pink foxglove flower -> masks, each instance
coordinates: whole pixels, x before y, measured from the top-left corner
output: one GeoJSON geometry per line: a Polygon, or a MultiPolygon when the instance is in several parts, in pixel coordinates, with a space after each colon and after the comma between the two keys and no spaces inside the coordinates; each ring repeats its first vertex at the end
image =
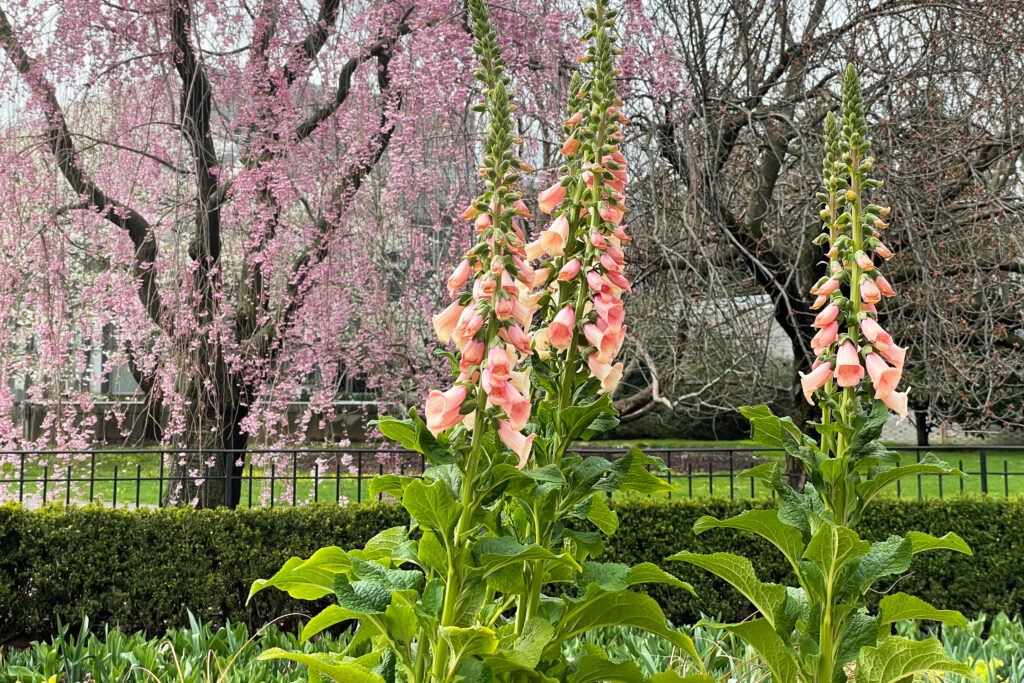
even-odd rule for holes
{"type": "Polygon", "coordinates": [[[898,414],[900,418],[899,422],[905,420],[908,415],[908,397],[909,391],[900,392],[896,391],[892,391],[882,399],[888,408],[898,414]]]}
{"type": "Polygon", "coordinates": [[[827,326],[837,319],[840,310],[836,304],[831,304],[823,310],[817,315],[813,324],[813,327],[818,328],[823,328],[827,326]]]}
{"type": "Polygon", "coordinates": [[[463,417],[460,412],[467,394],[466,387],[461,384],[457,384],[444,393],[437,390],[431,391],[427,399],[425,407],[426,421],[428,429],[435,437],[441,432],[461,422],[463,417]]]}
{"type": "Polygon", "coordinates": [[[560,182],[553,185],[539,194],[538,199],[539,207],[542,212],[550,215],[565,198],[566,194],[566,189],[560,182]]]}
{"type": "Polygon", "coordinates": [[[891,367],[876,353],[871,353],[866,356],[865,363],[867,372],[875,389],[874,399],[883,399],[895,389],[899,382],[903,370],[891,367]]]}
{"type": "Polygon", "coordinates": [[[850,341],[846,341],[840,347],[837,354],[834,374],[837,384],[841,387],[856,387],[866,374],[860,363],[859,355],[856,348],[850,341]]]}
{"type": "Polygon", "coordinates": [[[890,284],[884,276],[878,275],[875,280],[875,283],[881,294],[887,297],[892,297],[896,296],[896,293],[890,284]]]}
{"type": "Polygon", "coordinates": [[[503,420],[499,422],[498,435],[502,442],[513,452],[518,456],[519,460],[517,465],[519,469],[524,468],[528,462],[530,454],[532,449],[532,445],[535,435],[524,436],[520,431],[515,429],[508,421],[503,420]]]}
{"type": "Polygon", "coordinates": [[[468,279],[472,273],[472,269],[468,260],[463,260],[460,263],[449,277],[447,281],[447,288],[451,296],[454,296],[456,291],[461,288],[468,279]]]}
{"type": "Polygon", "coordinates": [[[811,343],[812,348],[817,355],[837,340],[839,326],[837,321],[833,321],[820,329],[816,335],[812,338],[811,343]]]}
{"type": "Polygon", "coordinates": [[[800,373],[802,390],[807,402],[814,405],[813,396],[814,392],[824,386],[832,377],[833,371],[828,363],[821,362],[808,374],[800,373]]]}
{"type": "Polygon", "coordinates": [[[446,344],[450,341],[462,314],[466,310],[465,306],[460,305],[458,300],[450,304],[444,309],[432,317],[433,326],[438,337],[442,344],[446,344]]]}
{"type": "Polygon", "coordinates": [[[860,293],[863,303],[876,304],[881,300],[881,293],[875,282],[870,279],[866,279],[860,283],[860,293]]]}
{"type": "Polygon", "coordinates": [[[563,350],[569,348],[573,338],[575,323],[575,314],[572,306],[565,306],[559,312],[548,327],[548,338],[551,346],[563,350]]]}
{"type": "Polygon", "coordinates": [[[880,348],[893,344],[893,339],[874,319],[869,317],[862,320],[860,327],[862,332],[867,340],[877,347],[880,348]]]}

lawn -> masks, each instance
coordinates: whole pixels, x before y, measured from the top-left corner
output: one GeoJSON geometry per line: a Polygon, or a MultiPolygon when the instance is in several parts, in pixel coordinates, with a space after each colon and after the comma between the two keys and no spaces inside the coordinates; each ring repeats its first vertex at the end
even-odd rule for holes
{"type": "MultiPolygon", "coordinates": [[[[0,464],[0,500],[18,500],[21,495],[32,506],[40,504],[45,489],[46,502],[96,502],[119,506],[156,506],[169,482],[162,482],[158,454],[151,451],[114,451],[92,457],[87,455],[72,463],[70,487],[65,469],[54,459],[26,460],[24,485],[20,482],[18,461],[0,464]]],[[[324,463],[284,456],[273,466],[258,466],[247,459],[241,494],[242,506],[257,505],[369,500],[369,484],[374,474],[396,470],[417,474],[420,462],[411,460],[394,467],[379,463],[375,455],[363,453],[361,469],[357,458],[343,464],[333,456],[324,463]]],[[[579,445],[581,449],[639,447],[665,459],[672,469],[665,476],[675,489],[668,497],[704,498],[711,496],[742,498],[771,495],[761,484],[736,475],[757,462],[779,457],[777,453],[763,450],[730,453],[728,449],[751,449],[757,446],[749,441],[636,440],[595,442],[579,445]]],[[[953,475],[924,475],[901,483],[882,494],[889,497],[926,498],[982,494],[981,451],[973,447],[938,447],[930,451],[970,475],[964,481],[953,475]]],[[[1024,450],[985,449],[989,496],[1024,495],[1024,450]]],[[[912,451],[903,453],[906,462],[913,462],[917,455],[912,451]]]]}

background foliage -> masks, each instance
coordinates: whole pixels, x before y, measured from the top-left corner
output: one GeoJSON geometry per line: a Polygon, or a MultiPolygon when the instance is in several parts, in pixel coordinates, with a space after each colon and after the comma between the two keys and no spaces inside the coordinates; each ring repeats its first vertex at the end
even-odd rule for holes
{"type": "MultiPolygon", "coordinates": [[[[256,628],[279,616],[296,613],[314,615],[322,605],[291,600],[285,593],[263,592],[246,608],[245,599],[254,578],[272,575],[291,555],[308,556],[322,546],[358,547],[380,530],[407,523],[408,515],[401,507],[385,504],[340,507],[328,505],[234,511],[181,509],[126,511],[93,507],[31,511],[12,506],[0,507],[0,642],[16,637],[44,637],[55,632],[58,618],[75,625],[85,613],[96,627],[113,624],[128,632],[139,630],[155,635],[188,622],[187,609],[204,621],[221,622],[226,619],[256,628]]],[[[912,529],[941,535],[950,530],[962,536],[975,552],[974,558],[941,554],[917,556],[908,575],[892,589],[914,594],[942,609],[957,609],[972,617],[981,612],[1019,614],[1024,606],[1024,501],[959,499],[940,501],[876,501],[876,513],[857,527],[862,537],[875,540],[912,529]]],[[[678,563],[666,564],[664,558],[676,551],[731,552],[749,557],[763,581],[787,581],[785,562],[765,541],[739,534],[714,531],[694,537],[692,524],[705,513],[721,518],[736,515],[751,504],[721,500],[663,501],[645,499],[613,503],[621,522],[601,560],[633,564],[651,560],[679,573],[678,563]]],[[[681,578],[693,584],[698,598],[677,590],[648,587],[674,624],[693,623],[701,612],[737,620],[747,616],[748,603],[728,586],[699,571],[680,573],[681,578]]],[[[752,504],[769,507],[769,500],[752,504]]]]}

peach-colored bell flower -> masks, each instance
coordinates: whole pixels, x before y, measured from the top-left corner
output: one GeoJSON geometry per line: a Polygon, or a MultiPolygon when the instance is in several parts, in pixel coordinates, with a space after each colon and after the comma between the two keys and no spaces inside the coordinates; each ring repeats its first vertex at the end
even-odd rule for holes
{"type": "Polygon", "coordinates": [[[857,265],[864,271],[869,271],[874,269],[874,264],[870,256],[863,252],[858,252],[856,259],[857,265]]]}
{"type": "Polygon", "coordinates": [[[879,352],[888,362],[892,363],[895,367],[900,368],[904,367],[907,349],[892,343],[883,348],[879,348],[879,352]]]}
{"type": "Polygon", "coordinates": [[[883,296],[892,297],[896,296],[896,292],[884,276],[878,275],[876,278],[875,283],[883,296]]]}
{"type": "Polygon", "coordinates": [[[908,412],[908,391],[901,392],[893,391],[882,399],[887,407],[898,414],[900,418],[899,423],[906,419],[908,412]]]}
{"type": "Polygon", "coordinates": [[[810,404],[814,405],[813,396],[814,392],[824,386],[833,375],[833,371],[828,363],[820,363],[809,373],[800,373],[801,383],[802,388],[805,398],[810,404]]]}
{"type": "Polygon", "coordinates": [[[463,286],[472,273],[472,269],[468,260],[462,260],[452,273],[447,280],[447,288],[450,295],[454,296],[455,292],[463,286]]]}
{"type": "Polygon", "coordinates": [[[837,354],[834,375],[839,386],[844,387],[853,387],[858,385],[863,378],[865,373],[864,368],[861,366],[857,350],[850,341],[846,341],[840,347],[837,354]]]}
{"type": "Polygon", "coordinates": [[[820,287],[815,292],[813,289],[811,293],[819,296],[826,297],[838,289],[839,285],[839,281],[834,278],[830,278],[820,287]]]}
{"type": "Polygon", "coordinates": [[[816,310],[824,306],[828,299],[826,296],[817,296],[813,303],[810,306],[811,310],[816,310]]]}
{"type": "Polygon", "coordinates": [[[562,155],[570,156],[580,148],[580,141],[573,135],[567,139],[560,150],[562,155]]]}
{"type": "Polygon", "coordinates": [[[590,235],[590,239],[591,243],[595,248],[599,250],[603,250],[607,249],[607,241],[604,235],[599,232],[594,231],[590,235]]]}
{"type": "Polygon", "coordinates": [[[561,183],[557,183],[539,193],[538,198],[539,207],[542,212],[546,214],[551,214],[564,199],[566,195],[566,188],[561,183]]]}
{"type": "Polygon", "coordinates": [[[828,306],[817,315],[813,324],[813,327],[818,328],[822,328],[828,325],[837,319],[839,313],[839,309],[837,305],[833,303],[828,306]]]}
{"type": "Polygon", "coordinates": [[[607,279],[614,286],[626,291],[631,291],[631,286],[627,278],[620,272],[611,271],[605,274],[607,279]]]}
{"type": "Polygon", "coordinates": [[[518,324],[511,324],[506,327],[501,328],[499,335],[502,339],[513,346],[518,352],[528,355],[531,351],[529,337],[518,324]]]}
{"type": "Polygon", "coordinates": [[[550,342],[548,336],[548,332],[547,328],[542,328],[533,332],[531,336],[532,348],[541,360],[547,360],[550,356],[550,342]]]}
{"type": "Polygon", "coordinates": [[[603,292],[596,297],[594,301],[594,306],[600,320],[605,320],[609,326],[614,327],[621,326],[624,320],[624,309],[622,301],[609,293],[603,292]]]}
{"type": "Polygon", "coordinates": [[[571,127],[577,125],[582,121],[583,117],[583,111],[578,111],[565,121],[565,125],[571,127]]]}
{"type": "Polygon", "coordinates": [[[554,347],[560,349],[566,349],[570,346],[573,336],[575,324],[575,314],[572,306],[567,305],[558,312],[548,327],[548,336],[550,344],[554,347]]]}
{"type": "Polygon", "coordinates": [[[562,266],[557,275],[557,279],[561,281],[566,282],[573,280],[579,273],[581,266],[580,261],[576,258],[574,258],[562,266]]]}
{"type": "Polygon", "coordinates": [[[541,232],[538,240],[544,253],[553,257],[557,257],[563,254],[565,245],[568,239],[569,227],[568,221],[564,213],[558,216],[549,228],[541,232]]]}
{"type": "Polygon", "coordinates": [[[486,348],[484,342],[475,339],[468,341],[462,352],[462,361],[470,365],[478,365],[482,362],[486,348]]]}
{"type": "Polygon", "coordinates": [[[525,218],[531,218],[532,214],[529,209],[525,203],[522,199],[518,199],[513,202],[513,207],[516,211],[517,215],[521,216],[525,218]]]}
{"type": "Polygon", "coordinates": [[[514,307],[513,298],[504,297],[497,300],[494,305],[495,314],[498,319],[503,321],[509,319],[512,315],[514,307]]]}
{"type": "Polygon", "coordinates": [[[461,407],[466,397],[466,386],[457,384],[445,392],[435,390],[430,392],[425,405],[426,422],[429,431],[435,436],[447,429],[459,423],[464,417],[460,414],[461,407]]]}
{"type": "Polygon", "coordinates": [[[820,329],[811,340],[811,347],[816,351],[826,348],[836,341],[838,337],[838,321],[834,320],[820,329]]]}
{"type": "Polygon", "coordinates": [[[866,339],[877,347],[890,346],[893,342],[891,335],[882,328],[875,319],[869,317],[862,320],[860,327],[866,339]]]}
{"type": "Polygon", "coordinates": [[[491,216],[488,214],[481,214],[475,218],[474,224],[477,234],[482,234],[487,228],[491,226],[492,222],[491,216]]]}
{"type": "Polygon", "coordinates": [[[599,213],[602,219],[614,225],[620,224],[625,213],[619,208],[615,206],[604,205],[599,209],[599,213]]]}
{"type": "Polygon", "coordinates": [[[502,419],[499,423],[498,435],[502,442],[513,452],[518,456],[519,460],[517,465],[519,469],[524,468],[528,462],[533,442],[535,435],[524,436],[519,430],[514,429],[511,423],[502,419]]]}
{"type": "Polygon", "coordinates": [[[880,243],[875,249],[875,251],[878,255],[887,260],[893,258],[894,254],[884,243],[880,243]]]}
{"type": "Polygon", "coordinates": [[[881,299],[881,294],[879,289],[875,282],[870,279],[865,279],[860,286],[860,293],[862,301],[866,303],[878,303],[881,299]]]}
{"type": "Polygon", "coordinates": [[[902,373],[901,369],[890,367],[877,353],[869,353],[865,360],[865,364],[867,372],[875,389],[874,399],[883,399],[895,389],[899,382],[902,373]]]}
{"type": "Polygon", "coordinates": [[[481,211],[474,206],[470,204],[464,211],[460,216],[461,219],[469,221],[474,219],[481,214],[481,211]]]}
{"type": "Polygon", "coordinates": [[[454,301],[444,309],[432,317],[433,328],[442,344],[448,344],[461,316],[467,307],[460,305],[458,301],[454,301]]]}
{"type": "Polygon", "coordinates": [[[632,241],[626,234],[624,230],[625,226],[619,225],[614,228],[613,233],[615,237],[619,239],[623,243],[628,243],[632,241]]]}
{"type": "Polygon", "coordinates": [[[593,270],[588,272],[586,276],[588,285],[593,292],[598,293],[607,291],[609,287],[608,282],[596,271],[593,270]]]}
{"type": "Polygon", "coordinates": [[[595,378],[599,380],[601,384],[601,388],[598,393],[610,393],[616,388],[621,379],[624,367],[622,363],[618,363],[614,365],[605,362],[601,362],[597,353],[592,353],[588,358],[588,366],[595,378]]]}

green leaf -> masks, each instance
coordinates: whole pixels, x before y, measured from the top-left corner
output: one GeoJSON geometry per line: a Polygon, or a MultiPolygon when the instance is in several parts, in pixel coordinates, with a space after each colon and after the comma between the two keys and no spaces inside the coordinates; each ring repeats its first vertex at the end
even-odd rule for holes
{"type": "Polygon", "coordinates": [[[596,493],[589,498],[590,503],[586,518],[605,534],[609,536],[615,533],[619,524],[618,516],[616,512],[610,509],[607,503],[607,497],[601,493],[596,493]]]}
{"type": "Polygon", "coordinates": [[[439,531],[443,536],[447,537],[451,535],[459,518],[462,506],[454,500],[446,484],[442,481],[435,481],[429,484],[418,480],[409,484],[403,497],[403,505],[420,527],[439,531]]]}
{"type": "Polygon", "coordinates": [[[916,554],[922,552],[933,550],[946,549],[962,553],[969,556],[973,556],[971,549],[961,537],[954,533],[950,532],[941,537],[937,537],[922,532],[910,531],[907,536],[912,548],[911,553],[916,554]]]}
{"type": "Polygon", "coordinates": [[[913,641],[897,637],[888,637],[879,646],[862,649],[857,664],[856,683],[903,683],[912,679],[915,675],[929,673],[955,673],[966,677],[970,675],[970,668],[951,659],[947,654],[942,644],[937,640],[913,641]]]}
{"type": "Polygon", "coordinates": [[[542,546],[535,544],[523,545],[510,536],[501,537],[485,537],[478,540],[473,548],[473,553],[481,567],[485,569],[485,578],[506,566],[522,562],[544,560],[579,568],[575,561],[567,554],[562,553],[557,555],[542,546]]]}
{"type": "Polygon", "coordinates": [[[603,681],[612,681],[624,683],[642,683],[646,680],[640,669],[631,660],[616,664],[602,654],[588,653],[580,658],[577,664],[576,671],[567,678],[568,683],[593,683],[603,681]]]}
{"type": "Polygon", "coordinates": [[[702,674],[683,676],[674,670],[670,670],[652,676],[648,679],[648,683],[716,683],[715,679],[711,676],[707,674],[702,674]]]}
{"type": "Polygon", "coordinates": [[[846,677],[843,671],[843,666],[856,659],[857,655],[863,647],[874,646],[878,643],[879,626],[877,618],[863,613],[853,615],[841,638],[837,652],[833,674],[836,679],[845,681],[846,677]]]}
{"type": "Polygon", "coordinates": [[[335,576],[334,590],[339,606],[353,613],[364,615],[380,614],[384,612],[391,601],[391,591],[375,582],[371,581],[350,581],[344,574],[335,576]]]}
{"type": "Polygon", "coordinates": [[[711,528],[729,528],[749,531],[764,538],[777,547],[795,568],[804,550],[803,536],[799,530],[780,521],[776,510],[749,510],[723,521],[710,516],[701,517],[694,525],[694,534],[699,534],[711,528]]]}
{"type": "Polygon", "coordinates": [[[813,535],[804,552],[803,557],[817,564],[821,569],[828,582],[831,577],[838,576],[841,569],[849,562],[854,559],[868,554],[871,549],[871,543],[863,540],[851,529],[827,523],[822,523],[817,532],[813,535]]]}
{"type": "Polygon", "coordinates": [[[356,578],[373,583],[389,591],[413,590],[418,591],[424,581],[424,574],[417,570],[407,570],[391,569],[378,562],[365,562],[356,560],[354,564],[354,574],[356,578]]]}
{"type": "Polygon", "coordinates": [[[351,555],[361,560],[374,560],[386,563],[400,564],[406,562],[416,562],[416,543],[409,539],[407,527],[392,527],[377,534],[368,541],[362,550],[352,551],[351,555]]]}
{"type": "Polygon", "coordinates": [[[630,591],[598,592],[579,602],[570,602],[555,628],[556,637],[545,649],[542,659],[551,659],[561,656],[561,643],[591,630],[611,626],[632,626],[662,637],[690,656],[698,664],[700,659],[692,640],[683,633],[668,627],[664,614],[657,602],[645,594],[630,591]]]}
{"type": "Polygon", "coordinates": [[[603,430],[613,428],[617,423],[616,412],[612,404],[610,395],[606,393],[589,404],[569,406],[559,411],[563,426],[567,433],[565,441],[573,441],[583,436],[585,432],[589,431],[591,436],[603,430]],[[612,419],[599,420],[606,416],[612,419]]]}
{"type": "Polygon", "coordinates": [[[430,464],[436,465],[457,462],[461,456],[457,453],[449,452],[429,431],[415,409],[410,409],[410,419],[404,420],[399,420],[393,417],[386,416],[370,423],[378,428],[384,436],[400,442],[404,448],[413,450],[422,454],[430,464]]]}
{"type": "Polygon", "coordinates": [[[903,466],[890,468],[877,473],[873,478],[861,483],[857,487],[857,492],[863,501],[862,505],[866,505],[886,487],[904,478],[925,474],[942,474],[963,475],[960,471],[937,458],[931,454],[927,454],[919,463],[903,466]]]}
{"type": "Polygon", "coordinates": [[[386,608],[383,620],[389,635],[392,639],[411,644],[415,637],[419,626],[419,621],[413,608],[403,604],[391,604],[386,608]]]}
{"type": "Polygon", "coordinates": [[[591,585],[595,585],[604,591],[620,591],[629,588],[630,569],[627,565],[616,563],[584,562],[581,571],[578,575],[575,582],[578,587],[584,591],[591,585]]]}
{"type": "Polygon", "coordinates": [[[494,675],[515,671],[520,672],[534,672],[545,648],[554,636],[554,626],[546,619],[535,616],[527,620],[520,635],[514,640],[513,649],[499,649],[494,656],[483,656],[484,660],[488,665],[494,675]]]}
{"type": "Polygon", "coordinates": [[[663,479],[658,477],[648,470],[649,465],[655,467],[659,470],[664,469],[664,463],[659,459],[647,455],[633,446],[626,455],[613,462],[609,468],[609,476],[595,484],[594,489],[608,492],[623,491],[630,491],[646,495],[673,491],[673,487],[663,479]]]}
{"type": "Polygon", "coordinates": [[[953,610],[940,610],[920,598],[903,593],[895,593],[882,598],[879,604],[878,620],[881,625],[886,625],[905,620],[927,620],[936,621],[961,628],[967,628],[966,618],[960,612],[953,610]]]}
{"type": "Polygon", "coordinates": [[[369,487],[369,494],[371,498],[375,497],[382,493],[385,493],[397,499],[401,498],[404,492],[404,488],[417,478],[396,474],[385,474],[374,477],[371,481],[369,487]]]}
{"type": "Polygon", "coordinates": [[[755,606],[774,628],[783,615],[787,596],[786,587],[778,584],[762,582],[758,579],[750,561],[746,558],[726,553],[717,553],[704,555],[687,552],[682,552],[667,558],[671,560],[683,561],[708,571],[729,583],[738,590],[755,606]]]}
{"type": "Polygon", "coordinates": [[[322,653],[308,654],[287,652],[279,648],[270,648],[259,655],[257,659],[263,661],[279,659],[291,660],[302,664],[341,683],[386,683],[384,678],[362,667],[349,663],[339,662],[329,655],[322,653]]]}
{"type": "Polygon", "coordinates": [[[871,549],[863,558],[857,570],[857,574],[859,581],[858,591],[862,593],[876,580],[883,577],[905,572],[909,568],[911,561],[911,545],[908,539],[893,535],[884,541],[871,543],[871,549]]]}
{"type": "Polygon", "coordinates": [[[798,444],[812,446],[813,442],[801,432],[790,417],[780,418],[775,416],[767,406],[762,405],[757,407],[744,406],[739,408],[739,412],[750,421],[752,430],[751,439],[763,445],[773,448],[785,448],[788,442],[794,441],[798,444]]]}
{"type": "Polygon", "coordinates": [[[774,626],[765,619],[759,618],[735,624],[720,625],[720,627],[736,635],[749,644],[759,653],[771,672],[773,681],[789,683],[797,680],[798,665],[794,649],[786,644],[775,630],[774,626]]]}
{"type": "Polygon", "coordinates": [[[360,615],[344,609],[337,605],[329,605],[306,623],[301,632],[300,638],[300,642],[304,642],[325,629],[347,620],[358,618],[360,615]]]}
{"type": "Polygon", "coordinates": [[[304,600],[314,600],[330,594],[333,589],[334,578],[337,573],[319,566],[303,567],[305,560],[298,557],[291,557],[270,579],[258,579],[253,582],[247,599],[251,599],[257,592],[272,586],[287,593],[294,598],[304,600]]]}
{"type": "Polygon", "coordinates": [[[493,630],[480,626],[470,628],[448,627],[441,627],[441,636],[449,645],[452,651],[452,657],[450,665],[460,661],[466,657],[475,656],[492,655],[497,649],[499,641],[493,630]]]}
{"type": "Polygon", "coordinates": [[[633,586],[643,584],[649,584],[653,583],[670,585],[674,587],[683,589],[695,594],[692,586],[665,571],[653,563],[645,562],[629,568],[628,586],[633,586]]]}

